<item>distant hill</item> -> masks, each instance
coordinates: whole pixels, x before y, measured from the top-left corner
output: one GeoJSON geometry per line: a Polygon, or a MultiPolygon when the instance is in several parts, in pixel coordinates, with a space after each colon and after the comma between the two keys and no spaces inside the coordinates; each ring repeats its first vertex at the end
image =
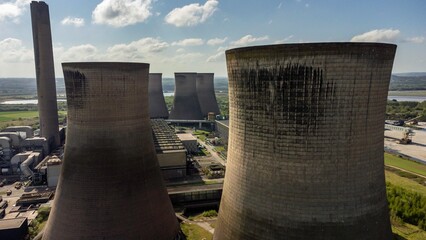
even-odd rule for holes
{"type": "MultiPolygon", "coordinates": [[[[422,72],[423,73],[418,72],[416,73],[398,73],[392,75],[389,90],[393,91],[416,90],[426,90],[426,73],[422,72]]],[[[36,80],[33,78],[0,78],[0,95],[36,95],[36,80]]],[[[228,91],[228,79],[225,77],[215,77],[214,83],[216,91],[228,91]]],[[[174,92],[174,78],[169,78],[165,77],[163,80],[163,91],[168,92],[174,92]]],[[[63,78],[56,78],[56,85],[58,94],[65,94],[65,87],[63,78]]]]}
{"type": "MultiPolygon", "coordinates": [[[[17,95],[36,95],[36,82],[35,78],[0,78],[0,95],[6,96],[17,95]]],[[[215,79],[214,83],[216,91],[227,91],[228,87],[228,82],[227,78],[221,77],[215,79]]],[[[174,78],[163,78],[163,91],[168,92],[174,92],[174,78]]],[[[56,82],[57,94],[65,94],[65,86],[63,78],[57,78],[56,82]]]]}
{"type": "MultiPolygon", "coordinates": [[[[36,82],[35,78],[0,78],[0,95],[35,95],[37,90],[36,89],[36,82]]],[[[65,89],[64,82],[63,78],[59,78],[57,79],[56,80],[56,86],[58,94],[62,94],[65,93],[65,89]]]]}
{"type": "Polygon", "coordinates": [[[392,74],[389,90],[394,91],[415,90],[426,90],[426,73],[402,73],[398,74],[392,74]]]}

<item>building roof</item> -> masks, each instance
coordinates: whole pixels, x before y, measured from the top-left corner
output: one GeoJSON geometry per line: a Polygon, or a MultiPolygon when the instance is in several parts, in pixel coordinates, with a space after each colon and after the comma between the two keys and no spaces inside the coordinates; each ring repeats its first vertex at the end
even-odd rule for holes
{"type": "Polygon", "coordinates": [[[19,228],[23,225],[26,220],[27,222],[27,218],[23,217],[19,217],[21,218],[5,219],[1,219],[0,222],[0,230],[13,229],[19,228]]]}
{"type": "Polygon", "coordinates": [[[189,133],[179,133],[181,134],[177,134],[177,137],[182,141],[191,141],[191,140],[195,141],[198,139],[196,138],[191,134],[189,133]]]}
{"type": "Polygon", "coordinates": [[[185,149],[182,142],[177,136],[174,130],[171,126],[168,125],[168,123],[161,119],[151,119],[151,124],[152,130],[155,149],[157,153],[161,153],[173,150],[178,150],[185,151],[185,149]]]}
{"type": "Polygon", "coordinates": [[[229,120],[222,120],[218,121],[217,119],[216,123],[218,123],[222,125],[224,125],[224,126],[229,128],[229,120]]]}

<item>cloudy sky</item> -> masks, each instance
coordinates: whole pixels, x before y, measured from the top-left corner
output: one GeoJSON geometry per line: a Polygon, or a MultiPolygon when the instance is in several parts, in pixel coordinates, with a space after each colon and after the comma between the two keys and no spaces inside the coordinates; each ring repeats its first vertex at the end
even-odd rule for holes
{"type": "MultiPolygon", "coordinates": [[[[126,61],[150,63],[150,72],[161,72],[167,77],[178,71],[213,72],[218,76],[226,76],[226,66],[224,50],[242,46],[284,43],[343,41],[395,42],[398,46],[393,72],[426,72],[426,0],[249,0],[78,0],[52,0],[47,2],[50,12],[56,72],[57,77],[62,77],[61,62],[74,61],[126,61]]],[[[28,0],[0,0],[0,77],[35,77],[30,14],[28,0]]]]}

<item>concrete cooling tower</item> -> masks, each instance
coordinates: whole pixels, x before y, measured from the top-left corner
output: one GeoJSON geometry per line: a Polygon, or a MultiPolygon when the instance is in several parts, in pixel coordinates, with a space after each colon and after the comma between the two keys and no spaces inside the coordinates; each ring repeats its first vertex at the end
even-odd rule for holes
{"type": "Polygon", "coordinates": [[[390,44],[368,43],[311,43],[262,46],[233,49],[226,52],[230,99],[230,123],[228,161],[218,220],[214,240],[241,240],[311,239],[332,240],[352,239],[387,240],[392,238],[385,190],[383,151],[383,128],[387,93],[396,46],[390,44]]]}
{"type": "Polygon", "coordinates": [[[148,82],[149,64],[135,63],[62,63],[66,87],[68,110],[68,126],[64,159],[53,207],[43,237],[50,240],[92,239],[96,240],[137,239],[155,239],[166,240],[179,239],[180,229],[165,187],[163,183],[153,144],[148,107],[148,82]]]}
{"type": "Polygon", "coordinates": [[[149,85],[148,89],[149,99],[149,108],[150,118],[160,118],[167,119],[169,116],[168,110],[166,104],[164,97],[162,86],[162,74],[160,73],[150,73],[149,76],[149,85]]]}
{"type": "Polygon", "coordinates": [[[54,149],[60,145],[58,117],[57,106],[56,87],[51,34],[49,11],[48,5],[44,2],[40,2],[32,1],[30,5],[31,11],[32,28],[35,60],[36,77],[37,85],[38,105],[40,125],[40,135],[48,140],[51,149],[54,149]]]}
{"type": "Polygon", "coordinates": [[[197,94],[203,117],[207,117],[209,112],[213,112],[216,114],[220,114],[220,112],[216,98],[214,88],[214,73],[197,73],[197,79],[196,86],[197,94]]]}
{"type": "Polygon", "coordinates": [[[185,120],[199,120],[203,119],[203,116],[198,99],[196,88],[196,83],[197,73],[175,73],[175,83],[174,100],[172,108],[170,114],[169,119],[185,120]]]}

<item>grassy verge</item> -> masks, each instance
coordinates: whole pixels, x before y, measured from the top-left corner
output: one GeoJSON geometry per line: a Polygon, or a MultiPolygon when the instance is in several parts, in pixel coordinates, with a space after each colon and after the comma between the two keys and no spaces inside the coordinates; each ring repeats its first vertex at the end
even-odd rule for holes
{"type": "Polygon", "coordinates": [[[419,90],[415,91],[389,91],[388,94],[390,96],[426,96],[426,90],[419,90]]]}
{"type": "Polygon", "coordinates": [[[395,173],[390,171],[385,171],[386,181],[396,186],[398,186],[408,190],[416,192],[425,196],[426,196],[426,187],[422,185],[415,181],[405,177],[402,177],[395,173]]]}
{"type": "Polygon", "coordinates": [[[397,167],[414,173],[422,175],[426,177],[426,165],[425,165],[396,156],[388,153],[384,153],[384,157],[385,165],[387,165],[397,167]]]}
{"type": "Polygon", "coordinates": [[[181,223],[181,228],[184,234],[186,235],[187,239],[188,240],[201,240],[203,239],[208,240],[212,240],[213,236],[212,234],[199,226],[195,224],[187,223],[181,223]]]}
{"type": "Polygon", "coordinates": [[[413,225],[405,223],[401,224],[401,223],[394,224],[396,223],[392,222],[392,232],[400,236],[400,237],[396,239],[407,240],[422,240],[426,239],[426,232],[413,225]]]}

